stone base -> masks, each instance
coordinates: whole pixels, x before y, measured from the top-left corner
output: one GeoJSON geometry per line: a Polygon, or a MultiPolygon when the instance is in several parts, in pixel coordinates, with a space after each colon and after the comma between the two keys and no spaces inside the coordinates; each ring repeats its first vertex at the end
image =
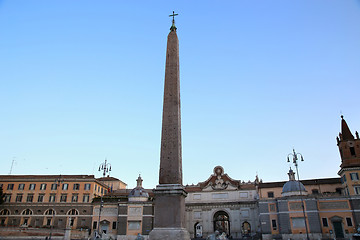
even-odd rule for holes
{"type": "Polygon", "coordinates": [[[190,235],[188,231],[184,228],[155,228],[150,232],[149,236],[149,240],[190,240],[190,235]]]}

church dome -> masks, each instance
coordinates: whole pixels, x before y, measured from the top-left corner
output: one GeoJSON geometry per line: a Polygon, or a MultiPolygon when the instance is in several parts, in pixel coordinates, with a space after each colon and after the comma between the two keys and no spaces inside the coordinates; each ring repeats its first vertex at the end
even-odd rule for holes
{"type": "Polygon", "coordinates": [[[284,184],[282,191],[282,196],[286,196],[303,195],[307,195],[307,192],[304,186],[301,182],[295,180],[295,174],[291,168],[290,169],[288,174],[289,176],[289,181],[284,184]]]}
{"type": "Polygon", "coordinates": [[[131,201],[147,201],[149,195],[146,190],[142,187],[142,181],[143,181],[140,175],[139,176],[137,180],[137,187],[136,187],[132,190],[128,196],[130,202],[131,201]]]}

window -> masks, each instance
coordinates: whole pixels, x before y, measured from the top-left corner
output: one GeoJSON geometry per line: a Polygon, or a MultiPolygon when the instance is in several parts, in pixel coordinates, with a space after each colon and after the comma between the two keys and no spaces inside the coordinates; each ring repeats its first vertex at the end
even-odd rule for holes
{"type": "Polygon", "coordinates": [[[60,202],[66,202],[67,198],[67,194],[62,194],[60,198],[60,202]]]}
{"type": "Polygon", "coordinates": [[[4,209],[0,211],[0,215],[10,215],[10,211],[8,209],[4,209]]]}
{"type": "Polygon", "coordinates": [[[74,184],[73,186],[73,190],[79,190],[80,188],[80,184],[74,184]]]}
{"type": "Polygon", "coordinates": [[[65,182],[62,186],[62,190],[68,190],[68,184],[66,183],[65,182]]]}
{"type": "Polygon", "coordinates": [[[18,202],[22,202],[22,196],[24,195],[20,194],[17,194],[16,199],[15,201],[18,202]]]}
{"type": "Polygon", "coordinates": [[[89,194],[84,194],[83,197],[83,202],[89,202],[90,196],[89,194]]]}
{"type": "Polygon", "coordinates": [[[317,189],[312,189],[312,194],[316,194],[315,195],[319,194],[319,190],[317,189]]]}
{"type": "Polygon", "coordinates": [[[11,194],[6,194],[4,198],[4,202],[10,202],[11,200],[11,194]]]}
{"type": "Polygon", "coordinates": [[[322,221],[323,227],[328,227],[328,222],[327,218],[322,218],[322,221]]]}
{"type": "Polygon", "coordinates": [[[97,185],[95,185],[95,192],[97,189],[97,185]]]}
{"type": "Polygon", "coordinates": [[[53,183],[52,185],[51,183],[51,190],[57,190],[57,185],[58,187],[57,183],[53,183]]]}
{"type": "Polygon", "coordinates": [[[342,182],[345,183],[347,181],[345,173],[342,178],[342,182]]]}
{"type": "Polygon", "coordinates": [[[346,217],[347,226],[351,227],[352,225],[353,227],[352,220],[350,217],[346,217]]]}
{"type": "Polygon", "coordinates": [[[101,194],[103,194],[103,188],[101,188],[101,194]]]}
{"type": "Polygon", "coordinates": [[[31,209],[27,209],[25,210],[20,214],[25,215],[32,215],[33,214],[31,209]]]}
{"type": "Polygon", "coordinates": [[[350,173],[350,177],[352,181],[358,181],[359,179],[359,177],[358,173],[350,173]]]}
{"type": "Polygon", "coordinates": [[[274,192],[269,192],[267,193],[268,197],[269,198],[274,198],[274,192]]]}
{"type": "Polygon", "coordinates": [[[78,202],[78,194],[74,194],[73,196],[72,194],[72,200],[70,201],[74,202],[78,202]]]}
{"type": "Polygon", "coordinates": [[[275,212],[276,211],[276,207],[275,204],[269,204],[269,208],[270,212],[275,212]]]}
{"type": "Polygon", "coordinates": [[[240,198],[247,198],[248,197],[248,193],[246,192],[240,192],[240,198]]]}
{"type": "Polygon", "coordinates": [[[30,184],[29,186],[29,190],[35,190],[36,184],[30,184]]]}
{"type": "Polygon", "coordinates": [[[7,189],[8,190],[13,190],[14,186],[14,184],[8,184],[7,189]]]}
{"type": "Polygon", "coordinates": [[[199,211],[194,211],[193,214],[194,219],[201,219],[201,212],[199,211]]]}
{"type": "Polygon", "coordinates": [[[79,215],[79,213],[76,209],[72,209],[68,211],[67,215],[79,215]]]}
{"type": "Polygon", "coordinates": [[[249,211],[247,210],[241,210],[240,214],[241,214],[242,217],[249,217],[249,211]]]}
{"type": "Polygon", "coordinates": [[[46,184],[44,183],[43,182],[40,186],[40,190],[46,190],[46,184]]]}
{"type": "Polygon", "coordinates": [[[356,156],[355,152],[355,148],[354,147],[350,147],[350,150],[351,156],[356,156]]]}
{"type": "Polygon", "coordinates": [[[38,202],[43,202],[44,198],[44,194],[39,194],[38,197],[38,202]]]}
{"type": "Polygon", "coordinates": [[[93,224],[93,229],[97,229],[97,221],[94,221],[93,224]]]}
{"type": "Polygon", "coordinates": [[[356,195],[360,195],[360,186],[355,186],[354,189],[354,191],[356,195]]]}
{"type": "Polygon", "coordinates": [[[277,223],[275,219],[273,219],[271,220],[272,224],[272,228],[273,230],[277,230],[277,223]]]}
{"type": "Polygon", "coordinates": [[[305,228],[305,223],[304,218],[300,218],[301,217],[297,218],[292,218],[292,224],[293,228],[305,228]]]}
{"type": "Polygon", "coordinates": [[[228,199],[228,193],[214,193],[213,195],[212,193],[212,198],[215,199],[228,199]]]}
{"type": "Polygon", "coordinates": [[[117,227],[117,223],[118,222],[114,221],[112,223],[112,229],[116,229],[117,227]]]}
{"type": "Polygon", "coordinates": [[[56,195],[54,194],[50,194],[49,198],[49,202],[55,202],[56,200],[56,195]]]}
{"type": "Polygon", "coordinates": [[[84,190],[90,190],[91,186],[91,184],[85,184],[84,186],[84,190]]]}
{"type": "Polygon", "coordinates": [[[25,184],[19,184],[18,189],[19,190],[24,190],[25,184]]]}
{"type": "Polygon", "coordinates": [[[140,228],[140,221],[129,221],[128,224],[128,229],[131,230],[139,230],[140,228]]]}
{"type": "Polygon", "coordinates": [[[48,226],[52,225],[51,224],[52,219],[51,218],[47,218],[47,220],[46,225],[48,226]]]}
{"type": "Polygon", "coordinates": [[[26,201],[29,202],[33,202],[33,200],[34,194],[28,194],[27,197],[26,201]]]}
{"type": "Polygon", "coordinates": [[[55,211],[53,209],[49,209],[45,211],[45,215],[55,215],[55,211]]]}
{"type": "Polygon", "coordinates": [[[193,197],[194,200],[201,200],[201,194],[194,194],[193,197]]]}
{"type": "Polygon", "coordinates": [[[349,192],[349,190],[347,186],[344,188],[344,194],[346,195],[350,195],[349,192]]]}
{"type": "Polygon", "coordinates": [[[28,218],[24,218],[23,223],[23,225],[27,226],[28,225],[28,221],[29,219],[28,218]]]}

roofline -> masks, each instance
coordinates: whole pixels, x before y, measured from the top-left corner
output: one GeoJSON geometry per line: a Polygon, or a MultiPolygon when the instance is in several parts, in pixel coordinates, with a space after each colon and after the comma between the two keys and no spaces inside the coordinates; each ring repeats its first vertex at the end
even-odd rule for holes
{"type": "Polygon", "coordinates": [[[42,180],[43,181],[54,181],[60,178],[66,180],[77,180],[75,181],[84,180],[91,180],[95,181],[95,179],[94,175],[66,175],[58,174],[56,175],[0,175],[0,181],[18,181],[22,180],[29,181],[29,180],[36,181],[42,180]]]}
{"type": "MultiPolygon", "coordinates": [[[[327,184],[340,183],[341,185],[341,181],[340,177],[336,178],[330,178],[314,179],[300,180],[300,182],[304,185],[310,185],[327,184]]],[[[278,181],[280,182],[275,182],[259,183],[259,188],[267,188],[281,186],[287,182],[289,181],[278,181]]]]}

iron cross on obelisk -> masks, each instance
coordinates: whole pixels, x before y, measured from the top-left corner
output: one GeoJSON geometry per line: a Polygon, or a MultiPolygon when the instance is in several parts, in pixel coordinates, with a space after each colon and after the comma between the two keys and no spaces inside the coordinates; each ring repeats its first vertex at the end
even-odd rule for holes
{"type": "Polygon", "coordinates": [[[176,30],[177,28],[175,26],[175,21],[174,17],[178,15],[179,14],[175,14],[173,10],[173,14],[171,15],[169,15],[169,17],[173,17],[171,29],[170,27],[171,32],[172,31],[176,30]]]}
{"type": "Polygon", "coordinates": [[[174,17],[178,15],[179,14],[175,14],[173,10],[173,14],[171,15],[169,15],[169,17],[173,17],[173,23],[174,21],[174,17]]]}

